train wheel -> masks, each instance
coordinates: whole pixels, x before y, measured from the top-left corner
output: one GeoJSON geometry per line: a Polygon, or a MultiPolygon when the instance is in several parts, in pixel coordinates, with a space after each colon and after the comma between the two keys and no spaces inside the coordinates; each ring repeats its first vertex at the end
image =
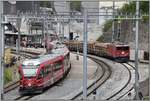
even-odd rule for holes
{"type": "Polygon", "coordinates": [[[38,92],[39,94],[43,93],[46,88],[44,89],[45,88],[41,88],[38,92]]]}

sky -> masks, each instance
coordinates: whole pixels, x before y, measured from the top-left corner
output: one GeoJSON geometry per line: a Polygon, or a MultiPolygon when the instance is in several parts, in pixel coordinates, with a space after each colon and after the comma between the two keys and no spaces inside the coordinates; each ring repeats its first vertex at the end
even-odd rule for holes
{"type": "MultiPolygon", "coordinates": [[[[105,6],[112,6],[113,4],[113,2],[101,2],[99,3],[100,7],[105,6]]],[[[120,7],[122,7],[123,4],[128,2],[115,2],[115,6],[120,7]]]]}

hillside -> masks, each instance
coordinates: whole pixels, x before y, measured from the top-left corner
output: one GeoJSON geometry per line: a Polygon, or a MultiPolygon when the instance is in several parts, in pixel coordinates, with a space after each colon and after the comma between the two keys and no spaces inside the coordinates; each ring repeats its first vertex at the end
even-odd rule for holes
{"type": "MultiPolygon", "coordinates": [[[[119,41],[123,42],[128,43],[130,44],[132,48],[134,48],[135,34],[135,30],[134,32],[135,26],[135,21],[131,20],[122,20],[120,24],[120,35],[119,39],[120,39],[119,41]]],[[[148,21],[148,17],[145,17],[141,20],[139,20],[139,48],[141,49],[148,50],[148,28],[149,30],[148,21]]],[[[103,35],[97,40],[100,41],[107,42],[111,42],[112,34],[112,22],[113,21],[109,20],[105,22],[103,30],[103,35]]],[[[135,12],[135,3],[133,2],[129,4],[125,4],[119,11],[125,14],[126,13],[130,13],[134,14],[135,12]]],[[[148,6],[146,2],[142,2],[141,4],[140,2],[140,9],[142,14],[147,13],[148,11],[148,6]]],[[[114,36],[115,40],[118,40],[117,37],[119,31],[118,28],[119,30],[119,25],[118,21],[115,21],[115,34],[114,36]]]]}

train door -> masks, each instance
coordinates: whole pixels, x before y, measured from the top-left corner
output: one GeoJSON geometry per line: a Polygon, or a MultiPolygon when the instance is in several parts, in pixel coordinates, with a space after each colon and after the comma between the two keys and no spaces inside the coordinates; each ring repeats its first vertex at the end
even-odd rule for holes
{"type": "Polygon", "coordinates": [[[42,66],[37,77],[38,83],[39,84],[43,86],[44,87],[45,87],[44,82],[45,81],[44,78],[44,70],[42,66]]]}
{"type": "Polygon", "coordinates": [[[51,71],[52,69],[51,78],[51,83],[54,83],[54,66],[55,65],[51,64],[51,71]]]}
{"type": "Polygon", "coordinates": [[[69,53],[65,56],[63,64],[64,66],[64,72],[66,72],[69,67],[69,53]]]}
{"type": "Polygon", "coordinates": [[[113,56],[114,58],[115,51],[115,47],[114,46],[110,44],[110,45],[107,46],[107,55],[112,58],[113,56]]]}
{"type": "Polygon", "coordinates": [[[61,78],[62,78],[63,74],[63,61],[61,60],[57,61],[54,63],[54,80],[57,81],[61,78]]]}
{"type": "Polygon", "coordinates": [[[51,65],[50,64],[46,64],[44,67],[44,79],[46,86],[49,86],[51,84],[52,70],[51,65]]]}

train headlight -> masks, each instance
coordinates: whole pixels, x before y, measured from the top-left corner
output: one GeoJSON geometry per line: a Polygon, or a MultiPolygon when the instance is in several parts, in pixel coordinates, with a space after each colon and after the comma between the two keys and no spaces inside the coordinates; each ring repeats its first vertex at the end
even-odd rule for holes
{"type": "Polygon", "coordinates": [[[29,83],[28,86],[31,86],[31,83],[29,83]]]}
{"type": "Polygon", "coordinates": [[[121,54],[125,54],[124,50],[121,54]]]}

